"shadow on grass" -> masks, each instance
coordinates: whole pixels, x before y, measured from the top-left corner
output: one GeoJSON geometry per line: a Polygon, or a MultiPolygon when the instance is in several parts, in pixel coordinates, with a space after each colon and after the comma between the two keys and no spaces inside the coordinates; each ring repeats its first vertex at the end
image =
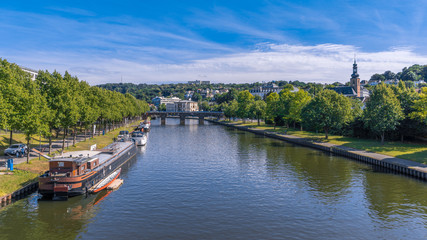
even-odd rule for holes
{"type": "Polygon", "coordinates": [[[311,140],[317,142],[330,143],[342,146],[391,156],[414,161],[427,164],[427,145],[423,144],[406,143],[396,142],[386,142],[383,144],[379,141],[371,139],[365,139],[353,138],[342,136],[330,135],[329,139],[325,139],[324,133],[318,133],[303,131],[296,129],[279,126],[273,129],[275,126],[262,124],[259,128],[256,123],[251,124],[247,123],[248,124],[236,124],[236,125],[249,127],[276,133],[279,134],[287,134],[311,140]]]}
{"type": "Polygon", "coordinates": [[[407,159],[419,162],[420,163],[427,164],[427,150],[423,150],[425,151],[413,152],[415,153],[404,154],[396,156],[396,157],[404,159],[407,159]]]}

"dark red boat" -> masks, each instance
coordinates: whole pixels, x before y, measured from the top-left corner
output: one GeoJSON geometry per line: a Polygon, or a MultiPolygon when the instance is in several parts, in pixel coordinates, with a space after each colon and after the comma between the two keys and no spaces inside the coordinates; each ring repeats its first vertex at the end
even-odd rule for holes
{"type": "Polygon", "coordinates": [[[104,180],[108,179],[118,171],[120,172],[120,167],[136,154],[136,145],[132,142],[128,141],[126,142],[115,142],[103,149],[90,151],[81,151],[65,153],[60,157],[54,158],[49,161],[49,170],[39,177],[39,193],[45,198],[50,198],[54,199],[71,197],[91,192],[104,180]]]}

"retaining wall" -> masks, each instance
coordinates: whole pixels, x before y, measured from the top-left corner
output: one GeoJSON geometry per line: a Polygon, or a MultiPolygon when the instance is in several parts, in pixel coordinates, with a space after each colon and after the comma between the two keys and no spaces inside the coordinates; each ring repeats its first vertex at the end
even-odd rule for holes
{"type": "Polygon", "coordinates": [[[290,135],[280,135],[275,133],[262,130],[253,129],[246,127],[220,122],[213,120],[207,120],[209,121],[218,124],[239,129],[239,130],[251,132],[255,134],[262,135],[300,145],[313,148],[327,152],[350,158],[358,161],[388,169],[394,172],[410,176],[418,179],[427,180],[427,165],[412,161],[384,155],[351,148],[327,143],[314,142],[314,141],[307,139],[290,135]]]}
{"type": "Polygon", "coordinates": [[[0,197],[0,208],[1,208],[17,200],[21,199],[34,192],[38,190],[38,182],[34,182],[32,183],[27,185],[12,193],[2,197],[0,197]]]}

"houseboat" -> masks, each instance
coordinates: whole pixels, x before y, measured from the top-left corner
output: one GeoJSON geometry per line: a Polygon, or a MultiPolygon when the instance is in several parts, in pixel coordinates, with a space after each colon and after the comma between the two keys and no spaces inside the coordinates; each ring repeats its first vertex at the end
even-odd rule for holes
{"type": "Polygon", "coordinates": [[[65,153],[61,156],[49,160],[49,170],[39,177],[39,192],[44,198],[61,199],[97,191],[101,183],[102,186],[109,184],[108,179],[114,180],[120,172],[121,166],[136,154],[136,145],[131,141],[125,142],[115,142],[109,145],[105,149],[86,151],[80,151],[65,153]]]}

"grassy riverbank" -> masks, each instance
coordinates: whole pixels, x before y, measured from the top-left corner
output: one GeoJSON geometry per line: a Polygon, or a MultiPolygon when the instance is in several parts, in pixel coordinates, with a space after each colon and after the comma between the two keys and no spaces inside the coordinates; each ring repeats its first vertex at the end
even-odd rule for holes
{"type": "Polygon", "coordinates": [[[415,161],[420,163],[427,164],[427,144],[422,144],[402,142],[385,142],[383,145],[378,141],[370,139],[362,139],[346,137],[345,136],[329,135],[329,139],[325,139],[324,133],[318,133],[303,131],[292,129],[287,129],[284,127],[276,127],[262,123],[259,127],[256,122],[249,122],[243,123],[240,121],[234,121],[226,122],[230,124],[268,131],[271,132],[275,132],[279,134],[285,134],[292,135],[320,142],[326,142],[334,144],[377,153],[409,160],[415,161]]]}
{"type": "MultiPolygon", "coordinates": [[[[30,163],[22,163],[14,165],[15,170],[11,175],[3,173],[10,173],[8,172],[1,172],[4,174],[0,176],[0,196],[5,196],[3,195],[9,194],[30,183],[37,180],[37,177],[42,173],[48,170],[48,160],[42,157],[41,159],[37,158],[30,159],[30,163]]],[[[88,150],[92,144],[97,144],[98,149],[102,148],[113,142],[113,138],[116,137],[121,130],[132,130],[134,127],[127,127],[119,128],[113,131],[109,132],[104,135],[96,136],[92,139],[88,139],[84,141],[77,143],[75,147],[71,146],[65,149],[65,151],[69,151],[88,150]]],[[[15,135],[14,138],[15,141],[15,135]]]]}

